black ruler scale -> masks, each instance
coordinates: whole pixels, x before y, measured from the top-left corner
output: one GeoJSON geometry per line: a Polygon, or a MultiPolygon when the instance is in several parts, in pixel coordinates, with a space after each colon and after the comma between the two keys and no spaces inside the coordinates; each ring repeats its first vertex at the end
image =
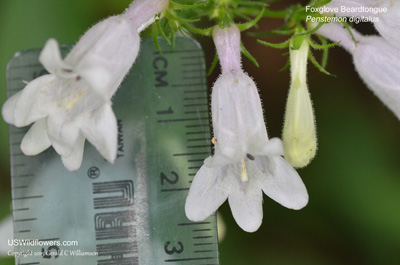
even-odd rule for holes
{"type": "MultiPolygon", "coordinates": [[[[140,55],[131,71],[116,94],[113,107],[118,120],[118,158],[113,166],[106,162],[90,144],[86,143],[83,164],[77,172],[68,172],[63,166],[59,158],[51,148],[38,156],[29,157],[22,155],[19,145],[28,128],[21,129],[10,126],[10,139],[15,239],[19,240],[19,245],[15,246],[16,264],[21,265],[51,264],[86,265],[208,264],[219,265],[216,220],[214,215],[202,222],[190,222],[184,214],[184,203],[193,178],[205,158],[211,154],[207,88],[203,50],[195,41],[185,38],[177,38],[175,46],[171,47],[162,42],[162,54],[158,52],[150,39],[142,39],[140,55]]],[[[25,87],[23,81],[29,81],[47,72],[37,60],[41,50],[30,50],[16,54],[9,64],[7,75],[8,97],[25,87]]]]}

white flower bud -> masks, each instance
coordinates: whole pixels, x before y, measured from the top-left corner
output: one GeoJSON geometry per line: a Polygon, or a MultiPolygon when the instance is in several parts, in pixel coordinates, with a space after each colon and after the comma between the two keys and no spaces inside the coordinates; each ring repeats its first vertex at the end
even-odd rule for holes
{"type": "MultiPolygon", "coordinates": [[[[309,47],[308,41],[304,40],[298,50],[290,49],[291,75],[291,83],[287,103],[282,137],[285,154],[285,158],[292,166],[300,168],[307,166],[315,156],[317,145],[315,119],[312,105],[306,82],[307,66],[309,47]]],[[[291,41],[290,47],[292,47],[292,43],[291,41]]]]}

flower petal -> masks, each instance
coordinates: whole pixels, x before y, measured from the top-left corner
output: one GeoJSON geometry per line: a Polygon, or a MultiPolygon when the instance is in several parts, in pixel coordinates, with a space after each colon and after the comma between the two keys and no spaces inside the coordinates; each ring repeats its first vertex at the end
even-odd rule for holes
{"type": "Polygon", "coordinates": [[[86,122],[81,129],[83,134],[88,140],[92,144],[93,144],[103,157],[112,163],[115,161],[117,152],[117,121],[110,104],[105,104],[102,108],[98,110],[94,113],[88,113],[89,117],[85,120],[86,122]]]}
{"type": "Polygon", "coordinates": [[[85,141],[85,137],[81,136],[80,136],[74,146],[72,152],[68,157],[62,156],[62,161],[65,167],[70,171],[75,171],[79,169],[82,163],[83,157],[84,145],[85,141]]]}
{"type": "Polygon", "coordinates": [[[231,158],[232,162],[238,162],[248,153],[258,153],[262,146],[267,143],[268,137],[264,121],[260,98],[254,81],[246,74],[242,72],[231,73],[229,72],[220,76],[214,85],[212,93],[212,116],[214,132],[214,136],[217,140],[215,147],[215,153],[221,153],[231,158]]]}
{"type": "Polygon", "coordinates": [[[52,99],[48,97],[49,87],[53,87],[57,82],[56,77],[52,75],[44,75],[32,81],[23,89],[21,94],[18,100],[15,105],[14,120],[15,125],[19,127],[26,126],[34,122],[47,116],[49,112],[52,112],[55,104],[52,99]]]}
{"type": "Polygon", "coordinates": [[[21,145],[21,149],[24,154],[27,155],[31,156],[32,155],[36,155],[42,152],[51,146],[51,143],[48,137],[47,132],[47,120],[45,119],[41,119],[33,124],[22,140],[21,145]]]}
{"type": "Polygon", "coordinates": [[[110,83],[112,78],[111,74],[107,69],[99,67],[93,67],[81,70],[80,71],[79,73],[85,81],[89,84],[89,86],[101,96],[107,100],[109,99],[109,91],[110,83]]]}
{"type": "Polygon", "coordinates": [[[228,197],[228,187],[225,187],[226,179],[226,174],[224,174],[224,169],[218,168],[209,168],[203,165],[195,176],[190,188],[188,196],[186,200],[185,208],[186,216],[193,221],[201,221],[205,219],[215,212],[228,197]]]}
{"type": "MultiPolygon", "coordinates": [[[[245,231],[250,232],[255,232],[260,226],[262,222],[263,216],[262,201],[263,201],[261,189],[255,185],[251,185],[251,183],[242,183],[241,188],[238,184],[239,191],[238,189],[230,194],[228,199],[233,216],[238,225],[245,231]]],[[[254,181],[251,175],[248,182],[254,181]]]]}
{"type": "Polygon", "coordinates": [[[71,76],[72,70],[72,68],[65,63],[63,62],[60,51],[58,43],[55,39],[49,39],[46,43],[39,57],[39,60],[48,72],[52,74],[59,75],[61,74],[62,76],[67,78],[71,76]]]}
{"type": "Polygon", "coordinates": [[[55,110],[55,112],[47,118],[47,130],[48,136],[54,148],[59,155],[67,157],[70,156],[73,151],[74,146],[80,134],[80,119],[76,118],[72,120],[67,116],[60,113],[59,111],[55,110]]]}
{"type": "Polygon", "coordinates": [[[266,195],[280,204],[288,208],[297,210],[302,208],[307,205],[308,201],[308,194],[305,186],[302,180],[294,168],[287,162],[281,157],[273,157],[272,161],[275,165],[275,170],[272,175],[264,175],[264,178],[260,177],[262,180],[260,184],[262,189],[266,195]]]}
{"type": "Polygon", "coordinates": [[[8,99],[4,104],[2,108],[2,115],[5,121],[10,124],[14,124],[14,118],[15,108],[16,104],[20,97],[22,93],[22,91],[19,91],[8,99]]]}
{"type": "Polygon", "coordinates": [[[246,159],[245,165],[247,169],[248,179],[247,181],[242,181],[240,175],[243,169],[242,163],[238,163],[228,166],[228,176],[231,188],[228,200],[234,217],[239,226],[244,230],[248,232],[253,232],[257,230],[262,223],[263,213],[262,207],[263,194],[259,183],[263,180],[260,176],[256,161],[246,159]]]}
{"type": "MultiPolygon", "coordinates": [[[[251,155],[274,156],[279,156],[284,154],[284,152],[282,142],[280,139],[275,137],[268,140],[261,148],[258,152],[252,153],[251,154],[251,155]]],[[[253,149],[256,150],[255,146],[253,149]]]]}

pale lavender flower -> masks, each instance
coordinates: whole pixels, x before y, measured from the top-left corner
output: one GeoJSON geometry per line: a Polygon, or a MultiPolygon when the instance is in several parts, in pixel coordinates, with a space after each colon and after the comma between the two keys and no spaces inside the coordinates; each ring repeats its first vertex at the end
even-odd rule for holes
{"type": "Polygon", "coordinates": [[[340,45],[352,55],[355,67],[360,76],[365,83],[384,104],[400,119],[400,50],[386,41],[383,37],[373,36],[364,36],[353,29],[351,30],[357,43],[357,45],[353,40],[349,32],[342,25],[331,23],[322,26],[317,33],[335,42],[341,41],[340,45]]]}
{"type": "Polygon", "coordinates": [[[240,33],[236,25],[226,28],[216,27],[213,31],[213,39],[219,56],[222,73],[213,86],[212,95],[212,114],[215,144],[215,153],[213,157],[207,158],[193,180],[186,202],[185,209],[187,217],[193,221],[200,221],[205,219],[218,209],[227,198],[234,217],[239,226],[244,230],[250,232],[256,231],[261,224],[263,215],[262,210],[263,192],[276,201],[286,207],[294,209],[301,209],[307,204],[308,200],[307,190],[298,174],[281,156],[283,152],[281,141],[277,139],[268,139],[260,98],[255,83],[241,68],[240,33]]]}
{"type": "Polygon", "coordinates": [[[92,143],[105,159],[113,163],[116,157],[117,143],[117,126],[116,119],[111,106],[111,98],[134,62],[138,54],[140,43],[139,34],[150,22],[154,21],[156,15],[168,7],[169,0],[135,0],[123,14],[105,19],[88,30],[63,60],[56,40],[52,39],[48,40],[40,55],[39,60],[50,74],[42,76],[32,81],[21,91],[9,98],[3,106],[2,113],[5,121],[18,127],[23,127],[34,123],[21,142],[21,149],[25,155],[37,155],[52,145],[61,158],[67,170],[76,170],[81,166],[85,139],[92,143]]]}
{"type": "Polygon", "coordinates": [[[337,8],[339,12],[334,12],[338,16],[370,17],[378,21],[374,22],[375,27],[381,35],[383,37],[391,44],[399,48],[400,48],[400,1],[396,0],[333,0],[325,6],[337,8]]]}

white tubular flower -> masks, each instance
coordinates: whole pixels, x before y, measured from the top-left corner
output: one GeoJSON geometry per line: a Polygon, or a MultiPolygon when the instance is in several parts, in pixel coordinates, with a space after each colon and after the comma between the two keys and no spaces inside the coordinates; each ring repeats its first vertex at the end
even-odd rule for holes
{"type": "Polygon", "coordinates": [[[21,142],[21,149],[25,155],[37,155],[52,145],[61,158],[66,168],[71,171],[76,170],[81,166],[85,139],[92,143],[104,158],[113,163],[116,157],[117,143],[117,126],[116,119],[111,107],[111,98],[136,59],[139,50],[140,40],[139,33],[146,23],[153,20],[155,15],[163,11],[168,5],[168,0],[135,0],[123,15],[111,17],[95,25],[87,31],[63,61],[58,45],[55,39],[48,40],[40,55],[39,60],[49,73],[32,81],[21,91],[9,98],[3,106],[2,113],[5,121],[18,127],[26,126],[34,123],[21,142]]]}
{"type": "MultiPolygon", "coordinates": [[[[293,166],[299,168],[304,167],[309,164],[316,154],[317,143],[316,134],[316,130],[314,114],[306,79],[309,47],[308,41],[304,40],[298,50],[290,49],[291,75],[291,84],[287,101],[284,125],[282,138],[285,155],[285,159],[293,166]]],[[[292,40],[290,46],[291,48],[293,45],[292,40]]]]}
{"type": "Polygon", "coordinates": [[[400,49],[389,44],[384,38],[376,36],[363,36],[352,28],[352,32],[357,42],[357,47],[348,31],[339,24],[330,23],[322,26],[317,33],[335,42],[341,41],[340,45],[352,54],[355,67],[367,87],[372,90],[377,97],[400,119],[400,49]]]}
{"type": "Polygon", "coordinates": [[[234,25],[229,28],[216,27],[213,32],[213,37],[219,57],[222,69],[222,74],[214,84],[212,92],[212,112],[215,148],[215,155],[206,159],[204,164],[195,176],[186,201],[185,209],[187,217],[193,221],[200,221],[205,219],[215,212],[224,201],[228,199],[235,220],[242,229],[251,233],[258,229],[262,221],[262,191],[279,203],[288,208],[297,209],[303,208],[308,203],[308,195],[305,187],[297,172],[280,156],[284,154],[281,142],[278,138],[269,140],[264,121],[261,103],[255,83],[241,68],[240,47],[240,33],[238,28],[234,25]]]}
{"type": "Polygon", "coordinates": [[[390,0],[333,0],[328,4],[326,5],[327,7],[338,8],[339,12],[335,13],[338,16],[349,16],[364,17],[369,16],[378,18],[379,21],[374,22],[375,27],[381,35],[383,37],[391,44],[399,48],[400,48],[400,1],[390,0]]]}

